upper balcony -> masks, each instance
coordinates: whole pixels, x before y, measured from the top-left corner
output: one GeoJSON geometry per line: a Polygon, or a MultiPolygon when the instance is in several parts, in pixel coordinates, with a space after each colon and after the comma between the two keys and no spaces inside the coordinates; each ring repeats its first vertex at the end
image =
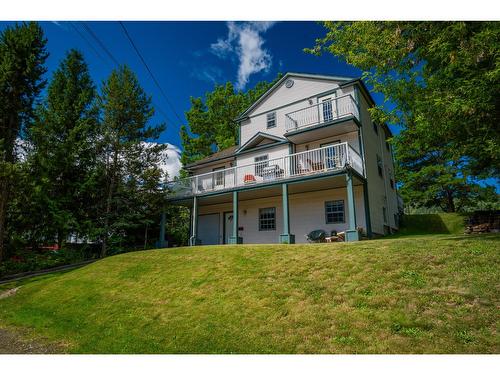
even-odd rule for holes
{"type": "Polygon", "coordinates": [[[346,142],[345,142],[329,146],[288,155],[274,159],[215,171],[169,182],[165,185],[173,193],[169,198],[179,199],[216,192],[229,191],[238,188],[270,184],[300,178],[308,178],[323,174],[332,174],[338,172],[349,166],[363,176],[363,166],[362,157],[346,142]]]}
{"type": "Polygon", "coordinates": [[[305,142],[315,138],[318,139],[322,137],[344,133],[357,130],[355,120],[359,122],[359,110],[356,102],[352,95],[349,94],[338,97],[325,99],[319,103],[297,110],[290,112],[285,115],[285,136],[293,142],[298,143],[305,142]],[[332,128],[327,125],[337,124],[332,128]]]}

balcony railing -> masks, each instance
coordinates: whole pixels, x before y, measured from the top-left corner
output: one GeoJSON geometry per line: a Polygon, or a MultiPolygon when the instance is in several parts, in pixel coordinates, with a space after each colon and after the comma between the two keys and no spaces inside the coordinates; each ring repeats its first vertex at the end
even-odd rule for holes
{"type": "Polygon", "coordinates": [[[175,181],[167,182],[167,187],[171,192],[171,198],[180,198],[243,187],[275,182],[300,177],[304,177],[341,170],[348,165],[364,176],[362,157],[346,142],[321,148],[288,155],[278,158],[230,168],[193,176],[175,181]]]}
{"type": "Polygon", "coordinates": [[[357,104],[353,97],[349,94],[344,96],[325,100],[320,103],[298,110],[289,113],[285,115],[285,127],[287,132],[298,130],[312,126],[330,122],[345,117],[353,116],[359,119],[359,113],[357,104]]]}

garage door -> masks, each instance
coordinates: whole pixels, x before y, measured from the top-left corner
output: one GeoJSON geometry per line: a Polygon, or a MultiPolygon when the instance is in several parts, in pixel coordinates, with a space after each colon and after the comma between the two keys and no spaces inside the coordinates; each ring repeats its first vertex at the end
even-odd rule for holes
{"type": "Polygon", "coordinates": [[[198,232],[197,237],[201,242],[202,245],[212,245],[219,244],[219,214],[210,214],[206,215],[200,215],[198,218],[198,232]]]}

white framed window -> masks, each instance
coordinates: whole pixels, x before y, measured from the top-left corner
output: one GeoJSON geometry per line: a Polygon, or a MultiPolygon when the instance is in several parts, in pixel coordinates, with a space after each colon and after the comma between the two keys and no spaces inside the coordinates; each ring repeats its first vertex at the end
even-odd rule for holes
{"type": "Polygon", "coordinates": [[[276,112],[269,112],[271,113],[267,113],[267,129],[276,127],[276,112]]]}
{"type": "Polygon", "coordinates": [[[259,209],[259,231],[269,231],[276,230],[276,211],[275,207],[268,207],[270,208],[265,208],[259,209]]]}
{"type": "Polygon", "coordinates": [[[325,218],[326,224],[345,223],[345,209],[343,200],[335,200],[333,201],[329,201],[325,202],[325,218]]]}

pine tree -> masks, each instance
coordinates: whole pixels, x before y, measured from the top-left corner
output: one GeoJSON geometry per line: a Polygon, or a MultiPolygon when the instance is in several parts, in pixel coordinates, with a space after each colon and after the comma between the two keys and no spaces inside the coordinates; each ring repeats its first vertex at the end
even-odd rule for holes
{"type": "Polygon", "coordinates": [[[49,85],[46,103],[38,108],[37,119],[28,131],[31,150],[29,165],[33,179],[37,183],[36,192],[42,207],[33,205],[33,209],[45,210],[45,234],[48,239],[57,239],[60,246],[70,233],[75,234],[82,233],[87,222],[87,214],[90,210],[91,196],[95,183],[97,149],[95,145],[98,139],[98,109],[96,105],[96,91],[82,54],[75,50],[70,50],[55,72],[49,85]]]}
{"type": "Polygon", "coordinates": [[[26,125],[30,122],[33,116],[33,109],[34,103],[46,83],[43,76],[46,71],[44,63],[48,55],[45,48],[46,44],[42,29],[37,23],[32,22],[5,28],[0,35],[0,261],[4,258],[5,250],[6,217],[11,189],[15,181],[17,155],[16,148],[16,143],[22,134],[26,125]]]}
{"type": "Polygon", "coordinates": [[[126,66],[122,66],[117,70],[113,71],[109,78],[104,82],[100,99],[102,110],[102,138],[101,142],[104,184],[104,206],[102,210],[102,247],[101,256],[106,256],[111,242],[117,239],[121,241],[127,232],[144,224],[143,220],[145,207],[141,197],[145,190],[151,193],[151,185],[158,187],[156,193],[162,194],[159,188],[159,184],[161,176],[158,172],[162,151],[166,149],[166,145],[152,143],[166,127],[162,124],[157,126],[147,126],[154,112],[150,97],[146,95],[133,72],[126,66]]]}

